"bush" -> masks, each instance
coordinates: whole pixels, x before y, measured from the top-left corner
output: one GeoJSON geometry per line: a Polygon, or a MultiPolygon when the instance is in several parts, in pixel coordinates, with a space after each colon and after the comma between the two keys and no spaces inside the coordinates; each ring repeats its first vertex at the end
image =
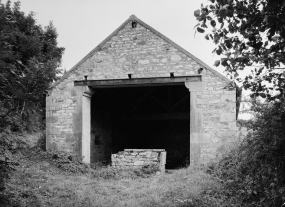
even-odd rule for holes
{"type": "Polygon", "coordinates": [[[39,138],[36,144],[36,146],[40,148],[41,150],[45,151],[46,149],[46,132],[44,129],[41,133],[39,138]]]}
{"type": "Polygon", "coordinates": [[[89,172],[89,166],[83,163],[82,164],[82,159],[77,155],[71,154],[73,153],[54,151],[47,151],[45,152],[40,149],[35,153],[38,154],[40,156],[41,160],[45,160],[54,165],[58,168],[70,174],[83,174],[89,172]]]}
{"type": "Polygon", "coordinates": [[[91,171],[91,174],[93,178],[112,179],[116,179],[114,180],[121,179],[130,179],[143,178],[147,178],[155,174],[159,169],[157,165],[153,164],[148,164],[150,165],[146,165],[138,167],[119,167],[103,166],[97,167],[91,171]]]}
{"type": "Polygon", "coordinates": [[[0,134],[0,206],[5,205],[9,203],[9,198],[5,195],[3,193],[6,187],[5,184],[5,180],[9,178],[9,174],[13,171],[15,170],[15,165],[18,165],[18,160],[16,156],[14,156],[14,154],[18,149],[26,147],[26,144],[22,137],[15,133],[11,133],[11,131],[6,129],[4,129],[0,134]]]}
{"type": "Polygon", "coordinates": [[[220,161],[211,165],[209,169],[212,173],[220,178],[225,187],[222,193],[232,198],[237,206],[262,206],[266,207],[271,206],[281,206],[285,201],[285,122],[285,103],[272,103],[262,104],[255,101],[252,108],[255,113],[255,118],[248,126],[250,130],[248,134],[240,144],[222,157],[220,161]]]}

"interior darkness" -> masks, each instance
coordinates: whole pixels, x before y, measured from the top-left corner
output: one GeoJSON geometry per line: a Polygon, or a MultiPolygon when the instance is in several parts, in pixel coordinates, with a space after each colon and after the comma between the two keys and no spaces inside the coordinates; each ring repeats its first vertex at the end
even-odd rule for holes
{"type": "Polygon", "coordinates": [[[96,160],[105,159],[106,162],[110,161],[110,154],[119,152],[125,149],[165,149],[167,153],[166,169],[170,169],[182,167],[189,164],[190,144],[190,94],[184,85],[177,85],[173,86],[139,87],[111,88],[106,88],[96,89],[91,101],[92,105],[91,112],[91,137],[93,146],[91,153],[93,148],[93,154],[90,159],[96,160]]]}

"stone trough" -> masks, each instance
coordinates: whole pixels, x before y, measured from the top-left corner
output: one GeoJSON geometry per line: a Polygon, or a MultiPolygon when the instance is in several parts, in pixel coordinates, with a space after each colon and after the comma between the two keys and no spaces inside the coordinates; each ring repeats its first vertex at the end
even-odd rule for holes
{"type": "Polygon", "coordinates": [[[112,166],[117,167],[142,167],[142,166],[154,164],[159,166],[160,172],[163,173],[165,172],[166,156],[166,151],[163,149],[126,149],[123,151],[121,151],[116,154],[112,154],[111,158],[112,162],[112,166]]]}

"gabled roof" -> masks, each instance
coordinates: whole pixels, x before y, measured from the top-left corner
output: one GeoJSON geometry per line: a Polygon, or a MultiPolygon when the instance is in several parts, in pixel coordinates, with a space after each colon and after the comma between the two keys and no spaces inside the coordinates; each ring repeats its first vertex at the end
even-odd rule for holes
{"type": "Polygon", "coordinates": [[[218,72],[196,57],[189,52],[184,49],[162,34],[135,16],[136,15],[131,15],[127,20],[112,33],[97,46],[91,51],[81,60],[73,67],[61,77],[61,79],[57,81],[50,86],[50,89],[54,88],[57,85],[65,79],[81,64],[93,55],[94,53],[95,52],[100,50],[102,46],[114,36],[130,22],[135,21],[143,26],[161,38],[172,46],[192,59],[202,66],[204,68],[212,72],[223,80],[227,83],[231,83],[232,81],[227,78],[223,75],[218,72]]]}

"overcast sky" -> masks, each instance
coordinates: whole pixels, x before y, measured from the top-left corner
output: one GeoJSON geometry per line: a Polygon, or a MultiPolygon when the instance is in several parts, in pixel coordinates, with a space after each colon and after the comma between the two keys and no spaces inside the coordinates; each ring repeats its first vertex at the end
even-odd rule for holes
{"type": "MultiPolygon", "coordinates": [[[[65,52],[63,56],[62,67],[67,70],[71,68],[116,29],[127,19],[133,14],[146,23],[157,30],[188,51],[212,67],[216,58],[218,57],[214,57],[211,52],[215,47],[211,42],[204,39],[204,34],[197,34],[195,38],[193,28],[197,23],[196,19],[193,14],[195,10],[199,9],[202,2],[208,2],[204,0],[21,0],[21,10],[27,13],[33,11],[36,15],[37,22],[43,26],[48,25],[49,21],[52,21],[58,32],[58,45],[65,48],[65,52]]],[[[217,71],[222,72],[222,68],[217,71]]]]}
{"type": "Polygon", "coordinates": [[[193,14],[195,10],[199,9],[202,3],[207,3],[207,0],[21,0],[21,11],[28,13],[32,11],[36,14],[37,23],[46,26],[51,20],[58,32],[58,45],[65,48],[62,63],[62,68],[68,70],[72,68],[77,63],[94,48],[99,44],[133,14],[146,23],[166,36],[204,62],[221,73],[223,73],[223,67],[217,68],[213,66],[214,61],[219,58],[211,53],[216,46],[210,41],[208,41],[204,38],[205,34],[197,33],[195,37],[193,28],[197,23],[196,19],[193,14]]]}

